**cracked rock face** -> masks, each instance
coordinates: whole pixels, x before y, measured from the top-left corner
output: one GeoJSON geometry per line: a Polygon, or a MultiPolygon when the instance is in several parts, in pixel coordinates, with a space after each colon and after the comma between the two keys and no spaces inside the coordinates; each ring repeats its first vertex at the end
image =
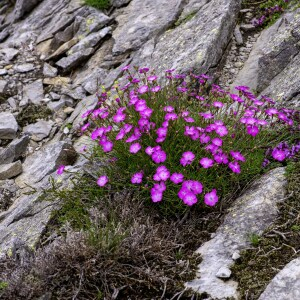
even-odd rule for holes
{"type": "Polygon", "coordinates": [[[253,184],[241,197],[237,199],[226,216],[224,222],[218,229],[213,239],[203,244],[197,251],[202,256],[202,261],[198,267],[198,277],[185,285],[200,293],[207,293],[214,299],[219,299],[230,298],[239,299],[237,288],[237,283],[231,279],[224,281],[217,277],[226,278],[230,277],[230,267],[234,262],[232,256],[238,250],[244,249],[250,245],[249,235],[254,234],[261,234],[265,229],[269,227],[276,218],[277,214],[276,203],[284,199],[286,182],[285,172],[285,168],[278,168],[271,171],[253,184]]]}

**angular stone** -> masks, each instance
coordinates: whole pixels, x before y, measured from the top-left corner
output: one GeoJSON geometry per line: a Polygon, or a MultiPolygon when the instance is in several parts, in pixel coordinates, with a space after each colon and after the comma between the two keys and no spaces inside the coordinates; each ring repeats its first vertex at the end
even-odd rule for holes
{"type": "Polygon", "coordinates": [[[33,124],[29,124],[29,125],[23,128],[24,133],[30,134],[33,141],[40,141],[45,138],[49,136],[50,133],[52,128],[53,122],[49,122],[42,120],[39,121],[33,124]]]}
{"type": "Polygon", "coordinates": [[[16,135],[18,129],[18,125],[15,118],[11,113],[7,112],[1,112],[0,115],[0,139],[13,139],[17,136],[16,135]]]}
{"type": "Polygon", "coordinates": [[[60,100],[58,101],[50,101],[47,105],[48,108],[52,111],[56,112],[60,110],[61,108],[65,107],[66,103],[65,100],[60,100]]]}
{"type": "Polygon", "coordinates": [[[12,48],[3,48],[5,49],[0,49],[0,56],[3,56],[4,60],[9,62],[10,61],[11,61],[19,54],[19,50],[12,48]]]}
{"type": "Polygon", "coordinates": [[[221,226],[217,230],[215,236],[209,241],[203,244],[197,251],[202,256],[202,261],[198,267],[197,279],[187,283],[186,286],[191,288],[195,291],[201,293],[206,293],[214,299],[221,299],[228,298],[239,299],[237,289],[237,282],[230,279],[226,281],[219,279],[215,276],[221,268],[229,268],[234,262],[232,258],[232,252],[242,250],[250,246],[249,234],[262,234],[276,219],[278,212],[276,204],[284,199],[286,192],[286,185],[285,168],[278,168],[271,171],[258,180],[240,197],[234,203],[221,226]]]}
{"type": "Polygon", "coordinates": [[[260,296],[258,300],[296,300],[300,299],[300,258],[298,257],[286,265],[272,280],[269,284],[264,292],[260,296]]]}
{"type": "Polygon", "coordinates": [[[70,55],[76,52],[81,51],[82,51],[88,48],[92,48],[96,46],[107,34],[111,32],[111,27],[105,27],[105,28],[98,32],[93,33],[89,35],[81,40],[69,50],[68,55],[70,55]]]}
{"type": "Polygon", "coordinates": [[[49,64],[48,63],[44,63],[43,70],[43,75],[46,77],[56,77],[57,75],[58,70],[54,67],[53,67],[49,64]]]}
{"type": "Polygon", "coordinates": [[[43,83],[41,79],[39,79],[25,86],[23,91],[24,95],[24,98],[26,98],[30,100],[33,104],[39,104],[41,103],[43,98],[44,98],[43,83]]]}
{"type": "Polygon", "coordinates": [[[26,64],[22,64],[14,66],[14,70],[19,73],[26,73],[34,70],[35,68],[34,64],[30,63],[24,63],[26,64]]]}
{"type": "Polygon", "coordinates": [[[251,31],[256,30],[256,27],[254,25],[250,24],[241,24],[240,26],[241,30],[246,31],[251,31]]]}
{"type": "Polygon", "coordinates": [[[235,28],[234,32],[234,36],[236,40],[237,45],[242,45],[243,43],[243,37],[240,31],[240,29],[238,25],[235,28]]]}
{"type": "Polygon", "coordinates": [[[7,74],[8,73],[6,69],[0,69],[0,76],[3,76],[7,74]]]}
{"type": "Polygon", "coordinates": [[[164,31],[167,28],[175,21],[180,11],[182,0],[162,0],[158,1],[150,0],[144,0],[142,6],[139,0],[132,0],[128,6],[127,6],[122,15],[117,16],[116,21],[118,22],[118,26],[113,33],[113,37],[115,41],[115,44],[113,48],[113,53],[116,55],[124,53],[130,50],[137,50],[143,43],[157,34],[164,31]]]}
{"type": "Polygon", "coordinates": [[[58,94],[53,92],[50,92],[50,96],[52,99],[53,100],[59,100],[61,97],[62,96],[58,94]]]}
{"type": "Polygon", "coordinates": [[[23,164],[23,174],[16,178],[16,183],[19,187],[23,188],[27,185],[34,186],[38,182],[48,175],[53,172],[61,165],[69,165],[73,164],[77,156],[73,146],[64,142],[55,142],[47,145],[40,150],[27,157],[23,164]]]}
{"type": "Polygon", "coordinates": [[[61,91],[61,94],[66,95],[72,98],[73,99],[78,100],[82,100],[85,96],[86,95],[85,90],[81,87],[80,86],[72,90],[67,88],[68,87],[63,87],[61,91]]]}
{"type": "Polygon", "coordinates": [[[229,268],[225,267],[221,267],[216,274],[216,276],[217,278],[226,279],[230,278],[231,274],[231,270],[229,268]]]}
{"type": "Polygon", "coordinates": [[[12,178],[22,173],[22,165],[20,161],[19,161],[8,164],[0,165],[0,180],[3,180],[12,178]]]}
{"type": "Polygon", "coordinates": [[[16,21],[23,17],[26,13],[30,12],[41,0],[17,0],[15,5],[14,12],[14,20],[16,21]]]}
{"type": "Polygon", "coordinates": [[[28,136],[24,134],[21,138],[13,140],[6,148],[0,148],[0,165],[3,164],[7,164],[12,162],[22,157],[25,153],[30,140],[28,136]]]}
{"type": "Polygon", "coordinates": [[[87,48],[87,49],[80,51],[77,52],[67,57],[63,58],[57,62],[56,61],[56,65],[63,69],[64,72],[68,72],[72,70],[72,69],[76,67],[89,57],[94,51],[94,49],[92,48],[87,48]]]}
{"type": "MultiPolygon", "coordinates": [[[[8,87],[8,82],[5,80],[0,80],[0,96],[1,96],[5,95],[7,87],[8,87]]],[[[1,103],[1,98],[0,101],[1,103]]]]}
{"type": "Polygon", "coordinates": [[[78,37],[74,37],[74,38],[60,46],[57,50],[45,59],[47,61],[55,59],[67,52],[69,49],[78,43],[79,39],[78,37]]]}
{"type": "Polygon", "coordinates": [[[43,83],[43,84],[47,85],[60,86],[64,86],[71,83],[71,79],[69,77],[65,77],[57,76],[59,77],[51,78],[44,78],[43,83]]]}

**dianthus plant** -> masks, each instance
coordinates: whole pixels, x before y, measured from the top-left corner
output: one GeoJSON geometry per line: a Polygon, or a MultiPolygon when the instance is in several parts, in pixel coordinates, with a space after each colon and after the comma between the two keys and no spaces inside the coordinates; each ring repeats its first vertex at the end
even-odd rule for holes
{"type": "Polygon", "coordinates": [[[209,77],[205,75],[178,74],[173,70],[166,70],[164,78],[159,78],[147,68],[132,69],[128,66],[123,68],[125,85],[115,84],[110,91],[103,90],[98,95],[99,102],[96,108],[83,114],[85,124],[80,130],[85,133],[95,142],[92,159],[100,159],[105,165],[99,172],[98,186],[102,189],[112,192],[122,189],[136,189],[144,195],[145,201],[152,202],[171,211],[190,206],[215,206],[221,199],[226,200],[236,195],[237,190],[242,188],[257,175],[261,173],[264,154],[267,148],[276,146],[279,142],[292,139],[291,129],[296,127],[294,117],[297,112],[289,109],[276,107],[274,102],[266,97],[257,98],[244,86],[236,87],[237,95],[226,92],[216,85],[212,85],[209,92],[207,82],[209,77]]]}

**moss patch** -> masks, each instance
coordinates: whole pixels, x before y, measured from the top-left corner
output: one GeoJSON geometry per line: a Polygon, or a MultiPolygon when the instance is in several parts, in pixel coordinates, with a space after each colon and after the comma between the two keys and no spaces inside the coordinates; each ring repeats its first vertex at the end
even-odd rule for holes
{"type": "Polygon", "coordinates": [[[85,0],[85,4],[89,6],[91,6],[101,10],[104,9],[108,9],[111,5],[110,0],[85,0]]]}
{"type": "Polygon", "coordinates": [[[281,269],[288,263],[300,255],[300,166],[300,162],[292,163],[287,167],[288,191],[289,198],[279,205],[279,216],[277,220],[258,240],[253,247],[242,252],[240,260],[232,267],[233,277],[239,284],[239,289],[242,299],[258,299],[260,295],[264,290],[268,284],[281,269]]]}
{"type": "Polygon", "coordinates": [[[17,117],[17,121],[19,125],[23,127],[29,124],[35,123],[38,119],[47,119],[51,114],[52,116],[52,111],[46,106],[30,104],[25,108],[23,109],[17,117]]]}

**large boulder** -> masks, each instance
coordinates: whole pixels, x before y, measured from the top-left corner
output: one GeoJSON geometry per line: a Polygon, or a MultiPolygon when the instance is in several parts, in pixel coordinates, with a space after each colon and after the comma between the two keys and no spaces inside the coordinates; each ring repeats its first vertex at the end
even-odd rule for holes
{"type": "Polygon", "coordinates": [[[250,246],[249,236],[252,234],[262,234],[275,220],[278,214],[276,204],[285,199],[287,181],[284,168],[278,168],[271,171],[258,180],[240,197],[235,202],[226,216],[224,222],[217,230],[213,238],[209,241],[203,244],[197,251],[202,256],[202,261],[198,267],[197,278],[192,281],[187,283],[186,286],[200,293],[205,293],[209,295],[214,299],[240,299],[238,293],[237,288],[238,284],[234,280],[230,279],[230,267],[234,262],[234,254],[250,246]]]}
{"type": "Polygon", "coordinates": [[[14,20],[17,21],[22,18],[25,14],[30,12],[38,3],[42,1],[43,0],[17,0],[15,5],[14,12],[14,20]]]}
{"type": "Polygon", "coordinates": [[[249,86],[255,92],[259,93],[265,90],[270,84],[274,87],[277,85],[275,93],[271,93],[269,88],[268,92],[271,96],[278,94],[280,89],[284,97],[288,98],[293,97],[297,83],[295,83],[297,76],[294,77],[299,69],[299,59],[295,58],[300,52],[300,9],[285,13],[274,25],[263,31],[255,44],[251,53],[243,68],[238,75],[232,86],[243,85],[249,86]],[[278,75],[278,79],[272,84],[273,79],[278,75]],[[293,84],[289,83],[287,87],[285,82],[288,82],[292,80],[293,84]],[[286,79],[280,82],[284,78],[286,79]]]}

